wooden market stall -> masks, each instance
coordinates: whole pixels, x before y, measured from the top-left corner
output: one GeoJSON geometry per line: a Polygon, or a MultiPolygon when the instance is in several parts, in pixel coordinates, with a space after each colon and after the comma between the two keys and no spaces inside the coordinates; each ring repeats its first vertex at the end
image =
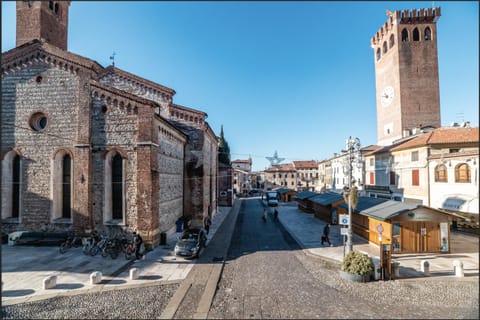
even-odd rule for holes
{"type": "MultiPolygon", "coordinates": [[[[393,253],[437,253],[441,252],[446,253],[450,253],[450,236],[449,227],[453,216],[446,212],[421,205],[390,200],[366,197],[359,197],[357,208],[352,213],[352,228],[353,232],[376,244],[380,243],[379,239],[380,231],[382,232],[382,244],[391,244],[393,253]]],[[[348,214],[348,206],[344,203],[338,206],[338,214],[348,214]]]]}
{"type": "Polygon", "coordinates": [[[308,200],[312,203],[312,207],[316,218],[334,225],[338,224],[337,206],[344,202],[342,194],[331,192],[324,192],[309,198],[308,200]]]}
{"type": "Polygon", "coordinates": [[[294,198],[294,199],[297,203],[297,207],[301,210],[308,213],[313,213],[312,201],[309,201],[309,197],[310,198],[319,194],[320,193],[309,191],[302,191],[304,192],[297,193],[294,198]]]}

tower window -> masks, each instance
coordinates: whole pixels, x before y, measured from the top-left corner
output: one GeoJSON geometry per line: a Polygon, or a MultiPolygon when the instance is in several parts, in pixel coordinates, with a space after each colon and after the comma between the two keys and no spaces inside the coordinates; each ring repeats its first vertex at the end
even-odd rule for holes
{"type": "Polygon", "coordinates": [[[392,48],[394,46],[395,42],[393,33],[390,37],[389,42],[389,48],[392,48]]]}
{"type": "Polygon", "coordinates": [[[53,1],[49,1],[49,9],[53,11],[54,9],[54,2],[53,1]]]}
{"type": "Polygon", "coordinates": [[[427,41],[431,40],[431,29],[428,27],[427,27],[424,32],[424,40],[427,41]]]}
{"type": "Polygon", "coordinates": [[[378,61],[381,57],[381,51],[379,47],[377,50],[376,57],[378,61]]]}
{"type": "Polygon", "coordinates": [[[419,41],[420,39],[419,32],[418,28],[415,28],[413,31],[413,41],[419,41]]]}
{"type": "Polygon", "coordinates": [[[402,31],[401,36],[402,34],[402,42],[407,42],[409,41],[408,32],[405,28],[402,31]]]}
{"type": "Polygon", "coordinates": [[[383,53],[385,54],[387,51],[387,44],[386,40],[383,44],[383,53]]]}

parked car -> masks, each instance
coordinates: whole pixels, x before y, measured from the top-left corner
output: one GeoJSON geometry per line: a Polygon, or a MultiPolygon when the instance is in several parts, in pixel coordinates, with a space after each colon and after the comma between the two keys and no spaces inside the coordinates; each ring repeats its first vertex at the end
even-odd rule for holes
{"type": "Polygon", "coordinates": [[[59,245],[66,240],[68,236],[68,232],[62,231],[53,231],[49,232],[35,231],[17,231],[9,234],[8,240],[11,245],[35,245],[54,246],[59,245]]]}
{"type": "Polygon", "coordinates": [[[175,255],[180,256],[187,258],[197,258],[202,250],[206,245],[207,238],[205,230],[201,228],[194,228],[190,229],[185,229],[182,233],[177,242],[174,249],[175,255]]]}

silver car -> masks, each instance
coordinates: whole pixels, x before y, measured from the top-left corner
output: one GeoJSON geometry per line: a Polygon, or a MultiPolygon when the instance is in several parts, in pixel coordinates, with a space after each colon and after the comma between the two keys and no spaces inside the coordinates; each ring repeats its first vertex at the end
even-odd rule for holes
{"type": "Polygon", "coordinates": [[[182,233],[176,243],[174,251],[176,256],[179,256],[187,258],[194,258],[198,257],[203,248],[206,247],[206,243],[207,239],[206,233],[204,229],[185,229],[182,233]]]}

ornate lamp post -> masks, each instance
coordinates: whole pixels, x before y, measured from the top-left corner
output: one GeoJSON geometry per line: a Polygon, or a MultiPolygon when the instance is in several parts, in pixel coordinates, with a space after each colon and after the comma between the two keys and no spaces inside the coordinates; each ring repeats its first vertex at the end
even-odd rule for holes
{"type": "Polygon", "coordinates": [[[362,165],[362,157],[360,151],[360,142],[359,138],[353,138],[350,136],[346,141],[346,148],[347,156],[344,168],[348,176],[348,187],[344,187],[344,196],[345,200],[348,200],[348,213],[349,219],[347,235],[347,244],[346,253],[353,251],[352,234],[352,207],[355,208],[356,206],[357,193],[356,187],[352,187],[352,183],[356,183],[355,182],[352,176],[353,166],[355,165],[360,169],[362,165]]]}

